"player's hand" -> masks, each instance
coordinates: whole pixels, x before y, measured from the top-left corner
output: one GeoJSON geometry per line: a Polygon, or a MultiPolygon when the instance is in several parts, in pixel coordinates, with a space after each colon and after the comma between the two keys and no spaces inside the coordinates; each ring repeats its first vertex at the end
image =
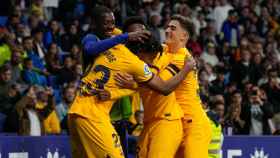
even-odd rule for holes
{"type": "Polygon", "coordinates": [[[184,69],[192,70],[196,70],[197,68],[195,60],[193,57],[186,57],[185,60],[184,65],[184,69]]]}
{"type": "Polygon", "coordinates": [[[142,31],[137,31],[128,33],[128,41],[133,41],[142,42],[142,44],[145,40],[149,39],[149,38],[151,35],[150,31],[144,30],[142,31]]]}
{"type": "Polygon", "coordinates": [[[131,89],[135,89],[138,87],[136,86],[137,84],[132,75],[125,73],[118,73],[114,76],[115,82],[116,80],[116,85],[122,88],[131,89]]]}
{"type": "Polygon", "coordinates": [[[111,96],[110,92],[106,90],[98,90],[97,94],[97,98],[101,101],[106,101],[110,100],[111,96]]]}

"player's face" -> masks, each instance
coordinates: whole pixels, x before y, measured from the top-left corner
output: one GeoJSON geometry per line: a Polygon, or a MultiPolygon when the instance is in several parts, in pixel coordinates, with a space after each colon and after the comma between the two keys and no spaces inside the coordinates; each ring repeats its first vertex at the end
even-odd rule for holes
{"type": "Polygon", "coordinates": [[[96,27],[99,28],[98,31],[101,34],[105,37],[107,38],[112,36],[113,35],[113,31],[115,28],[115,18],[112,12],[110,13],[104,13],[104,14],[101,19],[99,23],[96,25],[100,25],[96,27]]]}
{"type": "Polygon", "coordinates": [[[172,44],[178,44],[184,42],[186,42],[187,37],[187,33],[186,32],[182,27],[179,22],[180,21],[175,20],[171,20],[168,25],[166,29],[165,30],[166,36],[166,40],[165,42],[167,45],[172,44]]]}

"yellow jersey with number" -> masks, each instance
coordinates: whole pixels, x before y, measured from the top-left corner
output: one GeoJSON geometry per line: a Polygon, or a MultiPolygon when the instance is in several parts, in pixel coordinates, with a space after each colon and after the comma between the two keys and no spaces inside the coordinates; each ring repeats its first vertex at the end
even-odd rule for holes
{"type": "MultiPolygon", "coordinates": [[[[147,87],[140,87],[139,90],[144,108],[144,122],[147,122],[158,119],[163,119],[172,120],[181,119],[183,116],[183,112],[176,100],[176,97],[174,92],[170,93],[167,97],[147,87]]],[[[162,73],[161,73],[165,68],[169,61],[169,55],[164,52],[161,56],[157,56],[157,57],[154,61],[153,65],[149,66],[154,74],[157,74],[161,79],[166,80],[166,77],[170,77],[169,76],[162,73]]]]}
{"type": "Polygon", "coordinates": [[[78,93],[69,111],[69,114],[75,114],[96,121],[100,121],[104,118],[109,120],[109,113],[113,104],[118,98],[122,97],[121,90],[115,83],[114,76],[117,72],[122,72],[131,74],[137,82],[146,82],[151,79],[153,75],[149,68],[149,66],[142,61],[135,55],[128,50],[125,46],[120,44],[114,47],[103,53],[94,59],[94,63],[90,71],[81,79],[81,83],[79,87],[78,93]],[[106,101],[99,101],[96,96],[97,92],[102,89],[104,89],[110,92],[114,97],[110,97],[113,99],[106,101]]]}
{"type": "MultiPolygon", "coordinates": [[[[177,102],[179,103],[184,113],[184,117],[187,119],[194,119],[198,120],[201,119],[201,116],[206,116],[201,104],[201,102],[199,94],[199,90],[198,75],[196,70],[192,70],[182,82],[175,91],[176,97],[177,102]]],[[[181,48],[175,53],[168,53],[173,57],[170,57],[171,61],[169,65],[168,65],[163,73],[163,74],[167,76],[169,75],[168,79],[175,75],[183,68],[184,64],[185,58],[191,57],[191,55],[189,51],[185,48],[181,48]]]]}

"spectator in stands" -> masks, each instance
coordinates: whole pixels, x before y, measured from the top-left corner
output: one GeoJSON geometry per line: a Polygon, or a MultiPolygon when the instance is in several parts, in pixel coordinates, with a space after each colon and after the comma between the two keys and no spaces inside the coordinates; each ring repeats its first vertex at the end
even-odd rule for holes
{"type": "Polygon", "coordinates": [[[253,72],[252,73],[253,69],[251,63],[251,52],[247,49],[242,49],[241,52],[241,60],[234,65],[231,72],[231,81],[237,81],[237,84],[238,88],[242,88],[242,85],[243,87],[245,83],[250,81],[250,76],[253,72]]]}
{"type": "Polygon", "coordinates": [[[20,85],[18,84],[13,84],[9,85],[9,86],[7,90],[7,93],[6,93],[2,95],[0,95],[0,113],[5,114],[7,116],[11,113],[14,108],[17,101],[21,98],[20,93],[20,85]]]}
{"type": "Polygon", "coordinates": [[[37,16],[42,20],[44,20],[45,16],[43,8],[43,0],[36,0],[32,1],[32,2],[30,10],[31,13],[36,15],[37,16]]]}
{"type": "Polygon", "coordinates": [[[59,73],[59,72],[62,67],[60,63],[59,49],[56,43],[51,43],[49,46],[48,51],[45,57],[45,59],[48,71],[51,73],[55,75],[59,73]]]}
{"type": "Polygon", "coordinates": [[[78,26],[73,23],[69,26],[66,26],[66,32],[63,36],[62,34],[61,45],[61,47],[63,51],[70,52],[71,48],[76,44],[76,45],[80,44],[82,33],[81,35],[81,31],[78,30],[78,26]]]}
{"type": "Polygon", "coordinates": [[[60,123],[59,119],[55,110],[56,105],[55,104],[54,96],[53,95],[53,90],[50,88],[43,89],[45,88],[43,88],[37,92],[37,97],[38,101],[36,105],[35,109],[41,110],[45,108],[45,107],[49,107],[50,111],[51,110],[49,115],[43,119],[43,123],[45,134],[58,134],[61,132],[60,123]]]}
{"type": "Polygon", "coordinates": [[[212,94],[223,94],[225,90],[226,87],[225,82],[225,77],[226,71],[224,67],[218,66],[217,68],[216,66],[217,78],[213,81],[211,82],[209,92],[212,94]]]}
{"type": "Polygon", "coordinates": [[[76,67],[74,68],[76,79],[74,82],[77,82],[82,78],[83,74],[82,65],[81,64],[77,64],[73,67],[76,67]]]}
{"type": "Polygon", "coordinates": [[[40,18],[33,14],[31,14],[28,19],[28,25],[31,31],[32,30],[39,28],[41,29],[45,27],[43,26],[45,26],[43,22],[40,18]]]}
{"type": "Polygon", "coordinates": [[[219,41],[218,38],[219,40],[217,33],[217,31],[215,25],[215,21],[211,19],[207,19],[206,23],[207,21],[206,27],[202,28],[201,27],[200,34],[200,42],[203,46],[208,44],[210,42],[215,43],[213,44],[217,45],[219,41]]]}
{"type": "Polygon", "coordinates": [[[216,54],[216,48],[214,43],[209,42],[207,45],[207,47],[205,51],[201,56],[201,58],[205,63],[209,63],[212,67],[215,67],[219,62],[219,60],[216,54]]]}
{"type": "Polygon", "coordinates": [[[46,48],[44,47],[43,40],[43,29],[39,27],[35,28],[31,31],[31,34],[34,39],[33,41],[34,45],[34,51],[38,53],[38,56],[42,59],[43,59],[46,53],[46,48]]]}
{"type": "Polygon", "coordinates": [[[235,82],[230,82],[226,87],[224,94],[225,104],[226,105],[225,108],[227,110],[231,102],[232,96],[232,94],[233,96],[235,92],[239,92],[239,93],[241,92],[237,89],[236,84],[235,82]]]}
{"type": "Polygon", "coordinates": [[[11,32],[16,32],[16,28],[19,23],[20,25],[21,20],[20,22],[20,16],[16,14],[11,14],[8,19],[7,23],[6,24],[6,28],[11,32]]]}
{"type": "Polygon", "coordinates": [[[216,117],[217,117],[216,121],[223,126],[224,124],[224,119],[225,109],[224,102],[218,101],[210,103],[210,108],[213,113],[215,113],[216,117]]]}
{"type": "Polygon", "coordinates": [[[208,91],[209,93],[209,83],[210,83],[208,74],[205,69],[201,69],[199,73],[199,79],[200,91],[202,95],[209,96],[208,91]]]}
{"type": "Polygon", "coordinates": [[[230,102],[230,106],[239,107],[241,109],[245,106],[243,105],[244,103],[242,99],[242,95],[240,91],[238,90],[234,91],[231,95],[230,102]]]}
{"type": "Polygon", "coordinates": [[[227,42],[231,45],[229,46],[235,47],[239,46],[240,40],[240,28],[238,23],[237,22],[238,18],[238,14],[236,10],[230,10],[228,13],[228,19],[223,23],[221,33],[222,31],[222,37],[223,41],[227,42]]]}
{"type": "Polygon", "coordinates": [[[227,133],[225,134],[230,135],[236,135],[245,134],[244,131],[244,127],[246,122],[241,117],[241,108],[243,108],[234,104],[231,104],[225,117],[225,122],[224,126],[227,133]]]}
{"type": "Polygon", "coordinates": [[[26,58],[25,60],[24,58],[24,62],[22,76],[24,81],[28,84],[33,85],[37,85],[46,86],[47,84],[47,78],[44,76],[40,74],[38,73],[40,72],[35,71],[33,67],[33,62],[30,58],[26,58]]]}
{"type": "Polygon", "coordinates": [[[273,118],[273,122],[274,124],[275,130],[273,134],[274,135],[280,135],[280,114],[276,114],[273,118]]]}
{"type": "Polygon", "coordinates": [[[0,66],[1,66],[5,63],[10,60],[11,56],[11,51],[8,44],[7,43],[7,36],[8,34],[6,29],[2,27],[0,27],[0,66]]]}
{"type": "Polygon", "coordinates": [[[271,130],[267,121],[273,117],[273,109],[271,104],[267,102],[267,100],[264,95],[261,91],[257,86],[253,86],[249,94],[249,101],[244,107],[242,110],[242,119],[243,117],[245,122],[244,131],[243,135],[244,134],[256,135],[271,134],[271,130]]]}
{"type": "Polygon", "coordinates": [[[216,25],[216,29],[219,33],[221,31],[222,27],[223,24],[226,19],[227,19],[229,11],[234,8],[226,1],[228,0],[223,0],[219,1],[215,1],[218,2],[218,5],[216,5],[213,11],[212,15],[214,20],[215,20],[216,25]]]}
{"type": "Polygon", "coordinates": [[[163,42],[161,34],[163,33],[163,30],[159,28],[161,21],[161,16],[158,14],[153,14],[152,16],[151,14],[150,21],[150,28],[151,32],[156,39],[157,40],[163,42]]]}
{"type": "Polygon", "coordinates": [[[12,83],[12,73],[11,66],[8,64],[6,64],[0,67],[0,96],[5,95],[7,94],[8,90],[12,83]]]}
{"type": "Polygon", "coordinates": [[[29,36],[30,37],[26,37],[23,39],[23,43],[24,49],[26,52],[28,57],[32,60],[34,67],[42,71],[46,71],[44,64],[44,61],[39,57],[38,52],[36,52],[34,51],[33,38],[29,36]]]}
{"type": "Polygon", "coordinates": [[[27,91],[25,95],[16,103],[15,111],[11,121],[12,123],[13,121],[11,129],[15,129],[17,133],[21,135],[40,136],[45,134],[44,130],[43,119],[47,117],[50,114],[52,105],[51,102],[44,108],[40,110],[36,109],[37,99],[35,87],[31,86],[27,91]]]}
{"type": "Polygon", "coordinates": [[[49,28],[47,32],[45,32],[44,37],[44,45],[47,49],[51,43],[55,43],[59,46],[61,46],[61,42],[60,27],[58,23],[59,22],[55,20],[51,20],[49,23],[49,28]]]}
{"type": "Polygon", "coordinates": [[[252,66],[252,73],[250,79],[250,80],[253,84],[257,84],[258,82],[261,78],[263,74],[262,61],[263,58],[262,57],[261,53],[257,52],[258,53],[253,53],[252,66]]]}
{"type": "Polygon", "coordinates": [[[74,81],[76,81],[76,77],[75,72],[73,68],[73,61],[72,57],[68,56],[67,55],[64,59],[64,61],[63,68],[59,70],[59,73],[57,77],[57,83],[60,85],[74,81]]]}
{"type": "Polygon", "coordinates": [[[61,123],[64,118],[66,122],[65,122],[67,125],[67,116],[66,118],[68,110],[71,104],[74,99],[75,95],[75,88],[70,86],[66,86],[63,90],[62,95],[62,102],[60,103],[55,107],[56,109],[57,114],[60,121],[61,123]]]}
{"type": "Polygon", "coordinates": [[[273,105],[273,108],[275,113],[279,113],[280,111],[280,97],[279,99],[280,93],[280,85],[278,73],[277,69],[270,69],[268,75],[268,83],[264,84],[263,87],[266,93],[268,98],[267,98],[269,102],[273,105]]]}
{"type": "Polygon", "coordinates": [[[18,43],[22,43],[23,38],[27,36],[30,36],[30,31],[28,27],[27,27],[23,24],[20,23],[16,25],[16,29],[14,33],[16,37],[15,38],[16,42],[18,43]]]}
{"type": "Polygon", "coordinates": [[[70,51],[70,55],[75,62],[75,63],[72,64],[74,65],[83,63],[82,62],[82,52],[80,46],[76,44],[73,44],[70,51]]]}
{"type": "Polygon", "coordinates": [[[21,48],[15,47],[13,49],[11,60],[10,62],[12,74],[12,79],[11,77],[12,82],[16,82],[21,83],[23,82],[21,74],[22,68],[22,63],[23,65],[22,61],[23,61],[22,56],[22,52],[23,50],[19,49],[21,48]]]}
{"type": "Polygon", "coordinates": [[[257,30],[259,34],[261,37],[265,37],[265,36],[269,30],[272,30],[277,28],[278,26],[277,22],[276,22],[270,14],[268,10],[267,6],[262,6],[261,10],[261,14],[257,24],[257,30]]]}

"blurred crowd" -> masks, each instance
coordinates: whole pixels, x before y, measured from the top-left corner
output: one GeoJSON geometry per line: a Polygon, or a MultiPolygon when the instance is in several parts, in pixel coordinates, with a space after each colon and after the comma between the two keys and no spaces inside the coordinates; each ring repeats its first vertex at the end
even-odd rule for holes
{"type": "MultiPolygon", "coordinates": [[[[188,0],[99,0],[95,1],[89,0],[10,0],[1,2],[0,9],[0,125],[0,132],[11,132],[28,135],[60,134],[67,130],[67,111],[74,97],[78,82],[82,75],[82,49],[80,43],[85,34],[91,31],[91,20],[90,15],[94,6],[100,4],[106,5],[115,13],[116,25],[120,28],[126,17],[136,15],[142,16],[157,39],[164,43],[165,37],[164,29],[173,14],[180,14],[192,20],[195,27],[193,31],[194,35],[187,44],[187,48],[191,51],[197,62],[199,69],[198,78],[200,82],[200,91],[202,103],[206,110],[213,110],[219,115],[219,119],[224,128],[224,132],[229,135],[241,134],[248,135],[279,134],[280,126],[280,32],[280,0],[200,0],[196,1],[188,0]]],[[[133,129],[140,130],[144,113],[140,111],[135,112],[136,120],[132,125],[132,133],[139,133],[133,129]]]]}

